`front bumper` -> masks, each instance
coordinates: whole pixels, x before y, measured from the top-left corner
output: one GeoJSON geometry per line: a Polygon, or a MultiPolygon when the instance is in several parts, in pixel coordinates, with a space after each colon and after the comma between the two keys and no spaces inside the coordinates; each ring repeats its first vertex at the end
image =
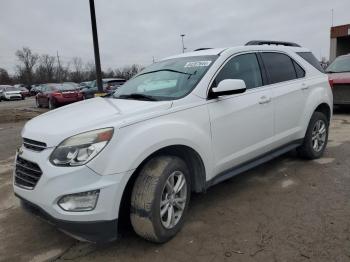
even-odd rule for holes
{"type": "Polygon", "coordinates": [[[37,164],[42,171],[42,175],[33,189],[28,189],[24,188],[19,185],[13,184],[15,194],[24,202],[26,207],[31,207],[30,210],[41,211],[33,213],[38,213],[47,220],[54,224],[59,228],[71,235],[95,242],[101,242],[110,241],[116,238],[117,231],[116,226],[119,214],[119,209],[123,193],[128,180],[132,173],[132,171],[117,174],[101,175],[97,173],[87,166],[67,167],[57,167],[50,164],[49,157],[54,148],[48,148],[40,152],[35,152],[22,146],[20,157],[26,160],[37,164]],[[95,208],[91,211],[74,212],[70,211],[64,211],[57,203],[62,196],[72,194],[96,190],[100,190],[99,197],[95,208]]]}
{"type": "Polygon", "coordinates": [[[9,95],[5,95],[4,98],[7,100],[20,100],[22,99],[22,95],[20,94],[13,94],[9,95]]]}
{"type": "Polygon", "coordinates": [[[118,233],[118,219],[107,221],[69,221],[57,219],[53,217],[36,205],[16,195],[16,196],[20,198],[22,207],[28,212],[44,220],[58,228],[60,230],[78,239],[87,241],[97,243],[109,242],[117,239],[118,233]]]}

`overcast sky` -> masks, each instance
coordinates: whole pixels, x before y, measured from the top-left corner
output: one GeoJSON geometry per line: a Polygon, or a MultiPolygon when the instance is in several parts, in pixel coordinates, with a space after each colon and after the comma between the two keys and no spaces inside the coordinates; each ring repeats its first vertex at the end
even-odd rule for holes
{"type": "MultiPolygon", "coordinates": [[[[331,9],[334,9],[334,25],[350,23],[350,0],[236,0],[181,0],[171,1],[163,0],[129,1],[107,0],[95,0],[102,69],[119,67],[135,63],[145,65],[151,64],[153,55],[156,59],[182,52],[180,33],[186,34],[185,45],[189,51],[201,47],[221,47],[241,45],[252,39],[263,39],[293,41],[311,49],[318,58],[324,56],[328,58],[329,54],[329,33],[331,22],[331,9]]],[[[93,48],[88,0],[0,0],[0,66],[13,73],[16,62],[15,51],[25,46],[30,47],[35,53],[55,55],[57,50],[61,58],[65,63],[75,56],[81,57],[84,62],[93,60],[93,48]]]]}

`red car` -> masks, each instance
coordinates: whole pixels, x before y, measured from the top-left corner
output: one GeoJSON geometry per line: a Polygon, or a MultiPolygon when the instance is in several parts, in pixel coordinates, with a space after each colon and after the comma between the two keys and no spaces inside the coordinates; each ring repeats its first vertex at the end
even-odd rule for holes
{"type": "Polygon", "coordinates": [[[333,101],[334,105],[350,105],[350,53],[349,55],[345,55],[337,57],[328,67],[326,70],[329,76],[330,83],[332,87],[333,93],[333,101]]]}
{"type": "Polygon", "coordinates": [[[21,87],[17,88],[21,91],[22,98],[24,99],[25,97],[29,97],[30,95],[30,94],[29,90],[25,87],[21,87]]]}
{"type": "Polygon", "coordinates": [[[75,85],[67,83],[62,84],[46,84],[41,86],[41,90],[36,96],[36,103],[37,107],[48,107],[49,109],[53,109],[61,105],[69,104],[78,101],[83,100],[82,92],[81,94],[75,85]]]}

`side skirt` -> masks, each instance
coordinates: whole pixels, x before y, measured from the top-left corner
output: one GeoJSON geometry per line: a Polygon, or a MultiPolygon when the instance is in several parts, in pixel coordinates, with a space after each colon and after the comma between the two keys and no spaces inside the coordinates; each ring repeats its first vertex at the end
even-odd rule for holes
{"type": "Polygon", "coordinates": [[[246,162],[222,172],[210,180],[206,182],[206,188],[208,188],[221,182],[253,168],[271,160],[296,148],[302,144],[303,140],[304,139],[300,139],[278,148],[271,151],[246,162]]]}

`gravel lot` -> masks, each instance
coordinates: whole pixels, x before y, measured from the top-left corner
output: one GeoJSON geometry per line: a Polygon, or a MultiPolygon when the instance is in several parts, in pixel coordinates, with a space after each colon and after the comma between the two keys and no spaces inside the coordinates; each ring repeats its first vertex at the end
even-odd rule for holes
{"type": "Polygon", "coordinates": [[[328,147],[323,158],[315,161],[304,161],[297,158],[294,152],[289,153],[261,166],[211,188],[206,194],[193,195],[187,221],[182,231],[176,237],[166,244],[158,245],[146,242],[136,236],[131,229],[126,229],[120,240],[103,246],[75,241],[46,223],[24,212],[19,206],[19,201],[14,197],[12,187],[12,172],[15,148],[21,144],[20,132],[26,120],[45,111],[34,108],[34,99],[28,99],[24,101],[0,102],[0,261],[62,261],[66,260],[85,261],[272,261],[350,261],[350,110],[337,111],[331,124],[330,139],[328,147]]]}

